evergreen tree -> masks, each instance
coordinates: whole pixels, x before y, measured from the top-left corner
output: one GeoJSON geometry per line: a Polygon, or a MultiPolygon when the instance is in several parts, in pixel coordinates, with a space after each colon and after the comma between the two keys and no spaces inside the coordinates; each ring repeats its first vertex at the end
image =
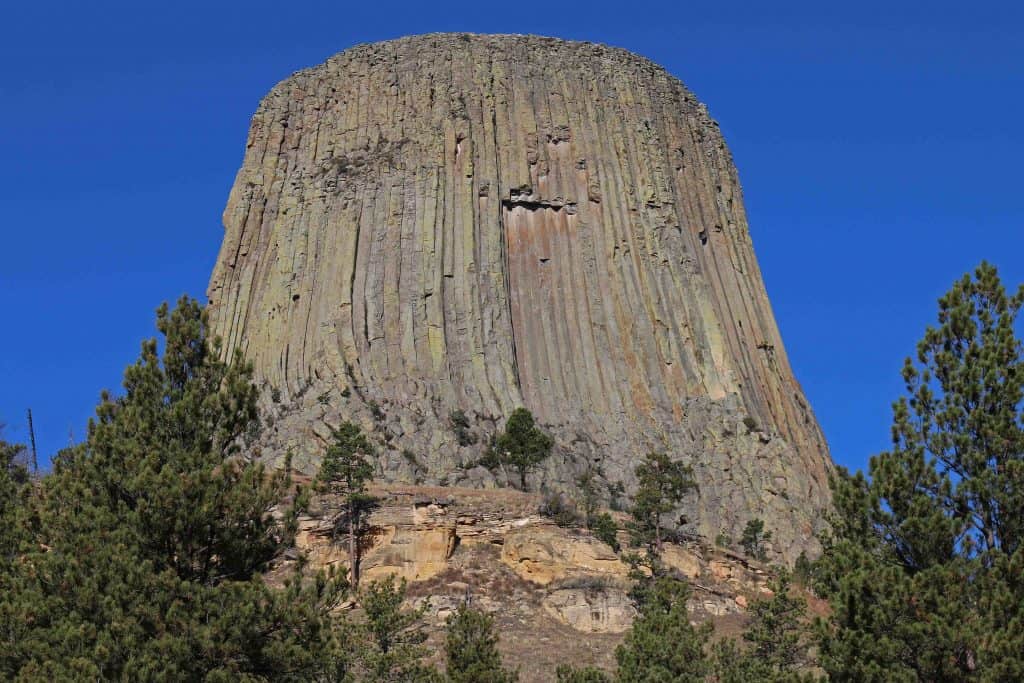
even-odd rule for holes
{"type": "Polygon", "coordinates": [[[594,471],[588,468],[583,475],[579,476],[575,481],[579,491],[579,502],[582,509],[585,528],[590,529],[597,515],[600,505],[600,496],[598,488],[599,481],[594,471]]]}
{"type": "Polygon", "coordinates": [[[726,639],[714,644],[712,660],[715,677],[721,683],[787,683],[814,679],[802,671],[810,662],[809,650],[810,642],[806,619],[806,600],[792,593],[790,574],[781,568],[769,584],[773,593],[772,597],[754,602],[750,609],[751,620],[743,634],[747,647],[743,650],[733,639],[726,639]]]}
{"type": "Polygon", "coordinates": [[[4,590],[3,578],[6,573],[5,568],[15,557],[22,539],[19,516],[28,487],[29,477],[28,469],[24,464],[25,446],[12,444],[0,439],[0,590],[4,590]]]}
{"type": "Polygon", "coordinates": [[[494,620],[490,615],[463,604],[448,618],[445,649],[447,664],[447,680],[453,683],[513,683],[518,680],[518,674],[503,667],[500,653],[497,648],[498,638],[494,631],[494,620]]]}
{"type": "Polygon", "coordinates": [[[423,645],[427,637],[422,622],[425,606],[412,610],[403,608],[406,591],[406,583],[404,579],[397,585],[393,576],[389,576],[385,579],[371,582],[361,593],[359,603],[365,614],[363,629],[365,636],[363,646],[359,656],[362,661],[363,680],[367,682],[423,683],[436,683],[441,680],[437,670],[425,664],[425,659],[428,653],[423,645]]]}
{"type": "Polygon", "coordinates": [[[686,605],[691,592],[686,582],[663,575],[653,580],[646,591],[644,600],[638,605],[639,613],[624,641],[616,650],[618,666],[617,679],[618,683],[673,683],[702,682],[710,669],[704,650],[712,629],[708,623],[698,627],[691,625],[686,605]]]}
{"type": "Polygon", "coordinates": [[[350,573],[353,586],[358,587],[359,577],[360,543],[366,532],[366,513],[375,505],[375,499],[365,493],[367,483],[372,479],[373,467],[365,457],[374,453],[373,447],[358,425],[345,421],[333,433],[333,442],[326,451],[318,476],[318,480],[322,489],[341,496],[343,500],[344,512],[335,522],[335,529],[339,525],[346,525],[348,530],[349,560],[350,573]]]}
{"type": "Polygon", "coordinates": [[[783,683],[783,679],[776,680],[768,667],[744,650],[740,646],[734,638],[725,638],[713,644],[709,655],[710,679],[717,683],[783,683]]]}
{"type": "Polygon", "coordinates": [[[532,414],[526,408],[516,408],[507,421],[505,431],[497,437],[493,447],[493,456],[500,464],[508,464],[515,468],[520,478],[521,490],[527,491],[526,479],[528,472],[542,462],[548,457],[553,446],[553,440],[536,426],[532,414]]]}
{"type": "Polygon", "coordinates": [[[755,601],[750,607],[751,621],[742,638],[751,645],[751,655],[777,672],[795,671],[808,663],[806,631],[804,624],[807,606],[805,598],[793,594],[791,578],[787,570],[780,568],[769,583],[772,594],[772,598],[755,601]]]}
{"type": "Polygon", "coordinates": [[[902,371],[908,395],[894,403],[893,447],[870,460],[868,477],[839,470],[832,484],[837,515],[824,557],[815,570],[816,588],[831,600],[832,617],[821,629],[821,664],[835,681],[1024,680],[1024,549],[1024,429],[1021,410],[1024,369],[1021,362],[1022,345],[1013,330],[1024,299],[1024,287],[1009,296],[994,267],[983,263],[972,276],[964,276],[939,302],[938,326],[927,330],[917,349],[916,362],[908,358],[902,371]]]}
{"type": "MultiPolygon", "coordinates": [[[[27,463],[28,459],[26,446],[19,444],[12,444],[0,438],[0,476],[3,487],[0,492],[7,495],[0,497],[0,505],[14,499],[14,494],[29,481],[31,475],[27,463]]],[[[0,434],[2,434],[4,425],[0,422],[0,434]]]]}
{"type": "Polygon", "coordinates": [[[690,467],[679,462],[673,462],[665,453],[649,453],[641,464],[636,467],[638,486],[631,511],[632,519],[630,529],[634,545],[647,546],[651,552],[661,553],[663,532],[661,517],[679,506],[688,492],[696,488],[690,467]]]}
{"type": "Polygon", "coordinates": [[[0,678],[11,680],[253,681],[338,679],[347,665],[336,640],[331,612],[345,593],[342,578],[321,575],[311,584],[296,574],[287,578],[283,590],[271,590],[259,575],[292,543],[298,506],[292,505],[276,517],[274,511],[291,487],[287,474],[270,475],[241,455],[242,438],[258,427],[250,367],[237,356],[230,365],[222,361],[220,343],[209,340],[206,315],[196,302],[184,297],[173,311],[160,307],[156,325],[163,336],[162,355],[156,340],[144,341],[140,358],[125,371],[123,396],[104,394],[84,444],[60,453],[51,472],[28,500],[23,531],[30,537],[3,580],[0,609],[0,678]]]}
{"type": "Polygon", "coordinates": [[[763,519],[753,519],[748,521],[744,529],[741,537],[740,544],[746,554],[754,558],[762,561],[766,559],[766,552],[765,543],[770,541],[772,535],[771,531],[765,532],[763,519]]]}
{"type": "Polygon", "coordinates": [[[608,545],[617,553],[621,548],[617,537],[618,527],[614,520],[609,513],[602,513],[594,516],[591,522],[591,528],[595,537],[608,545]]]}

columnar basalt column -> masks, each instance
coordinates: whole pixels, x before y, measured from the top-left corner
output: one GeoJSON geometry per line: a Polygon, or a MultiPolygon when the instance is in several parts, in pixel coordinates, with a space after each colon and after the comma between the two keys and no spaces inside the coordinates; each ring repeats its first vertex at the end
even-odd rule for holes
{"type": "Polygon", "coordinates": [[[716,122],[680,82],[652,62],[618,48],[538,37],[437,34],[354,47],[277,85],[254,115],[243,162],[224,213],[225,238],[208,290],[214,330],[253,361],[269,418],[262,452],[278,458],[290,449],[301,467],[312,468],[331,426],[343,419],[361,419],[381,439],[380,476],[447,484],[493,485],[492,476],[473,466],[487,437],[516,406],[525,405],[557,439],[557,454],[534,475],[534,486],[571,488],[574,477],[588,469],[629,491],[636,462],[648,451],[660,449],[692,464],[701,489],[684,507],[691,529],[709,536],[738,533],[748,518],[762,517],[775,535],[775,551],[788,559],[807,547],[827,502],[828,449],[787,360],[752,247],[735,169],[716,122]],[[469,416],[477,443],[460,445],[448,419],[457,409],[469,416]]]}

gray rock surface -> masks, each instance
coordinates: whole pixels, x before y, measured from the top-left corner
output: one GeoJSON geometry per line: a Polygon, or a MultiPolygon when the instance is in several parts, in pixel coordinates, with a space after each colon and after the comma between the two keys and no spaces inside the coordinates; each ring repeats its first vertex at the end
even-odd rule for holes
{"type": "Polygon", "coordinates": [[[214,330],[254,362],[268,428],[259,446],[264,457],[278,460],[290,449],[300,470],[313,471],[330,429],[344,419],[360,421],[379,440],[379,476],[385,480],[488,487],[504,484],[503,475],[472,466],[511,410],[524,404],[557,440],[556,454],[529,479],[532,487],[569,490],[578,474],[591,469],[609,484],[607,498],[624,502],[634,483],[633,468],[646,451],[662,450],[693,465],[700,488],[680,510],[690,531],[712,538],[721,533],[737,538],[748,519],[761,517],[773,533],[772,554],[788,559],[816,545],[811,537],[828,505],[826,444],[787,360],[752,248],[737,173],[717,125],[686,87],[660,67],[623,49],[539,37],[433,34],[353,47],[282,82],[262,101],[252,121],[244,160],[224,211],[225,236],[208,291],[214,330]],[[465,412],[471,427],[460,437],[449,419],[455,409],[465,412]]]}

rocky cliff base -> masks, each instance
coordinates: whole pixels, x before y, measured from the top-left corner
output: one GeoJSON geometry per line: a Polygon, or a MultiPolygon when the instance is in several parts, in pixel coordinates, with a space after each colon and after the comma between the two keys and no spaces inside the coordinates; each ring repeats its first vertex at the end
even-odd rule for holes
{"type": "MultiPolygon", "coordinates": [[[[391,485],[373,489],[381,504],[370,517],[371,528],[361,564],[362,581],[373,581],[391,574],[408,580],[410,605],[426,604],[431,641],[441,653],[446,618],[464,599],[495,615],[505,661],[520,668],[522,682],[551,680],[557,664],[591,665],[613,670],[615,649],[636,615],[629,598],[629,568],[618,554],[584,528],[563,528],[540,514],[541,496],[514,491],[391,485]]],[[[735,635],[745,623],[745,609],[755,598],[769,596],[767,566],[735,552],[696,540],[665,545],[664,563],[688,579],[694,591],[689,606],[694,621],[711,620],[720,635],[735,635]]],[[[338,502],[326,496],[317,500],[301,521],[297,546],[308,558],[310,571],[329,566],[347,566],[345,538],[334,538],[332,521],[338,502]]],[[[278,571],[284,571],[296,558],[291,558],[278,571]]]]}
{"type": "Polygon", "coordinates": [[[748,521],[760,517],[773,532],[772,556],[791,561],[802,551],[814,552],[821,511],[829,507],[827,446],[789,364],[754,254],[737,172],[718,125],[682,82],[645,58],[613,47],[532,36],[432,34],[354,47],[273,87],[254,115],[243,160],[224,213],[225,235],[208,290],[212,330],[251,361],[272,424],[260,445],[263,457],[278,464],[291,452],[295,468],[314,473],[332,428],[344,420],[360,421],[387,443],[376,463],[380,480],[466,486],[494,485],[485,471],[470,471],[490,436],[517,407],[527,407],[555,440],[558,455],[539,466],[532,483],[564,490],[586,472],[628,495],[635,491],[635,466],[651,450],[691,465],[701,491],[684,502],[692,531],[712,538],[722,532],[737,536],[748,521]],[[467,416],[467,440],[449,429],[453,413],[467,416]]]}

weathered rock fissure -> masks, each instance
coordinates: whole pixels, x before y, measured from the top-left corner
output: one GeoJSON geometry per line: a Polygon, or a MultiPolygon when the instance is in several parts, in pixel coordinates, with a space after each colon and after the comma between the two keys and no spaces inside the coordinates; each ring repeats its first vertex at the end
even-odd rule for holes
{"type": "Polygon", "coordinates": [[[225,239],[209,288],[213,328],[254,363],[271,427],[261,446],[268,458],[293,450],[298,466],[312,471],[328,432],[342,419],[360,419],[382,444],[379,475],[386,479],[489,486],[495,476],[474,466],[489,435],[516,406],[525,405],[556,438],[557,452],[531,479],[531,485],[567,489],[586,468],[630,491],[635,463],[648,450],[663,450],[692,464],[701,489],[685,505],[694,532],[736,535],[749,518],[762,517],[776,534],[775,552],[793,558],[820,524],[819,512],[827,507],[827,447],[792,374],[752,249],[735,169],[715,121],[680,82],[647,60],[616,48],[537,37],[436,34],[354,47],[275,86],[254,115],[244,161],[224,212],[225,239]],[[457,409],[470,417],[478,442],[459,446],[447,419],[457,409]],[[400,453],[415,452],[417,468],[400,453]]]}

